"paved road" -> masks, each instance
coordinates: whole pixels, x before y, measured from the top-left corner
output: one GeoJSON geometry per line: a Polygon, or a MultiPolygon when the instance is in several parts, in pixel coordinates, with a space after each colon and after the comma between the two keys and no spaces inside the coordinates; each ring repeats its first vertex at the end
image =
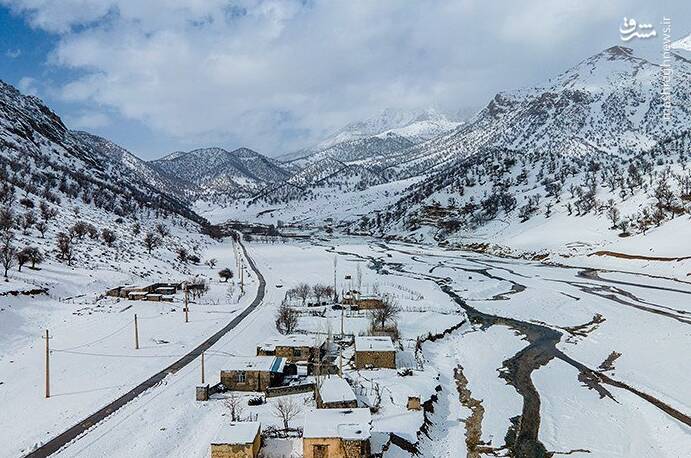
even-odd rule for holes
{"type": "Polygon", "coordinates": [[[263,276],[252,259],[248,254],[245,246],[241,244],[244,255],[259,281],[259,285],[256,297],[250,305],[224,327],[180,359],[154,375],[123,395],[54,438],[50,440],[29,454],[26,458],[36,458],[50,456],[72,441],[84,434],[91,428],[149,389],[157,385],[167,376],[178,371],[191,363],[220,339],[239,324],[262,302],[265,296],[266,283],[263,276]]]}

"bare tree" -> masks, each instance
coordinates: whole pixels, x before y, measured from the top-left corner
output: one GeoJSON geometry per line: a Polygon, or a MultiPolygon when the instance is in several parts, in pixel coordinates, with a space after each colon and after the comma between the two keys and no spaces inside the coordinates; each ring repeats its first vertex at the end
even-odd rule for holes
{"type": "Polygon", "coordinates": [[[67,261],[68,266],[69,264],[70,266],[73,258],[73,241],[70,236],[63,232],[59,232],[56,239],[58,251],[62,260],[67,261]]]}
{"type": "Polygon", "coordinates": [[[178,260],[183,263],[187,262],[189,255],[189,253],[186,248],[182,247],[178,247],[176,251],[178,260]]]}
{"type": "Polygon", "coordinates": [[[159,236],[151,232],[147,232],[144,237],[143,242],[146,248],[147,248],[148,254],[151,254],[152,250],[156,248],[161,245],[161,240],[159,236]]]}
{"type": "Polygon", "coordinates": [[[616,228],[618,224],[621,215],[619,209],[617,208],[613,199],[610,199],[607,203],[607,216],[610,220],[612,224],[612,228],[616,228]]]}
{"type": "Polygon", "coordinates": [[[57,217],[58,213],[57,210],[52,207],[46,202],[42,201],[39,206],[40,213],[42,219],[46,224],[57,217]]]}
{"type": "Polygon", "coordinates": [[[101,237],[104,242],[108,247],[112,247],[112,245],[115,241],[117,238],[115,232],[107,228],[103,228],[101,232],[101,237]]]}
{"type": "Polygon", "coordinates": [[[381,330],[385,330],[387,322],[394,322],[400,311],[400,308],[394,300],[387,296],[382,299],[382,307],[370,310],[370,319],[373,328],[378,328],[381,330]]]}
{"type": "Polygon", "coordinates": [[[162,223],[158,223],[157,225],[156,223],[155,230],[157,231],[161,238],[164,238],[170,235],[170,231],[168,227],[162,223]]]}
{"type": "Polygon", "coordinates": [[[231,392],[230,396],[224,399],[224,404],[229,412],[232,423],[241,420],[241,416],[244,410],[244,406],[242,404],[242,398],[235,393],[236,392],[231,392]]]}
{"type": "Polygon", "coordinates": [[[314,297],[315,297],[317,301],[321,306],[321,299],[325,297],[329,297],[332,294],[331,291],[332,288],[328,286],[320,284],[317,284],[312,287],[314,297]]]}
{"type": "Polygon", "coordinates": [[[22,249],[27,253],[30,263],[31,261],[31,269],[35,269],[36,264],[43,263],[44,257],[40,250],[36,247],[29,246],[22,249]]]}
{"type": "Polygon", "coordinates": [[[275,322],[277,330],[283,334],[289,334],[295,331],[297,327],[298,323],[298,313],[293,309],[284,303],[279,306],[279,307],[276,313],[276,320],[275,322]]]}
{"type": "Polygon", "coordinates": [[[274,406],[274,415],[283,421],[284,431],[287,431],[289,427],[289,422],[299,414],[301,410],[300,405],[293,398],[287,397],[281,397],[278,401],[274,406]]]}
{"type": "Polygon", "coordinates": [[[28,209],[22,216],[19,222],[22,228],[24,235],[27,235],[30,228],[33,227],[36,222],[36,218],[34,212],[28,209]]]}
{"type": "Polygon", "coordinates": [[[35,225],[35,227],[39,232],[41,234],[41,238],[44,238],[48,228],[48,224],[44,221],[38,221],[35,225]]]}
{"type": "Polygon", "coordinates": [[[5,281],[8,281],[8,272],[11,267],[15,264],[16,260],[16,249],[12,243],[12,238],[11,232],[7,232],[3,237],[0,243],[0,263],[4,270],[4,275],[5,281]]]}
{"type": "Polygon", "coordinates": [[[11,231],[14,226],[15,222],[15,217],[11,207],[7,206],[0,209],[0,229],[3,233],[7,233],[11,231]]]}
{"type": "Polygon", "coordinates": [[[309,285],[305,283],[302,283],[297,285],[294,289],[295,295],[302,301],[302,305],[304,306],[308,297],[309,297],[312,291],[312,289],[309,285]]]}
{"type": "Polygon", "coordinates": [[[219,277],[225,281],[226,283],[229,279],[233,278],[233,271],[228,268],[224,268],[218,272],[219,277]]]}
{"type": "Polygon", "coordinates": [[[28,251],[28,247],[26,247],[16,252],[16,259],[18,267],[18,271],[21,272],[23,265],[30,261],[30,255],[28,251]]]}

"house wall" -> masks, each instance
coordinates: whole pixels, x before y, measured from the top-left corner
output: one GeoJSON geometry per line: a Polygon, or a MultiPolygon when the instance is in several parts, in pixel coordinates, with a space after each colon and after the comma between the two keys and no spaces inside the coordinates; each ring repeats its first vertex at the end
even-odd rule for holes
{"type": "Polygon", "coordinates": [[[359,369],[369,365],[373,367],[396,369],[395,351],[356,351],[355,356],[355,366],[359,369]]]}
{"type": "Polygon", "coordinates": [[[320,408],[330,409],[351,408],[357,408],[357,400],[344,401],[332,402],[323,402],[319,396],[317,399],[317,407],[320,408]]]}
{"type": "Polygon", "coordinates": [[[303,458],[324,458],[315,453],[314,445],[324,445],[329,446],[325,457],[332,458],[364,458],[370,456],[370,446],[368,440],[362,441],[346,441],[339,438],[303,438],[303,458]]]}
{"type": "Polygon", "coordinates": [[[259,346],[257,349],[257,356],[276,356],[285,358],[289,362],[293,363],[298,362],[313,362],[317,360],[320,350],[319,348],[305,346],[299,347],[276,346],[275,351],[263,351],[259,346]],[[296,348],[300,348],[300,356],[294,356],[293,349],[296,348]]]}
{"type": "Polygon", "coordinates": [[[245,382],[238,382],[237,379],[238,371],[221,371],[220,378],[223,385],[228,389],[232,391],[265,391],[271,384],[271,375],[269,372],[257,371],[245,371],[245,382]]]}
{"type": "MultiPolygon", "coordinates": [[[[254,444],[211,444],[211,458],[257,458],[259,448],[257,448],[255,453],[254,444]]],[[[259,435],[258,437],[255,441],[259,439],[259,435]]]]}
{"type": "Polygon", "coordinates": [[[373,299],[361,299],[356,301],[356,305],[362,310],[366,310],[383,308],[384,305],[382,299],[377,299],[371,298],[373,299]]]}

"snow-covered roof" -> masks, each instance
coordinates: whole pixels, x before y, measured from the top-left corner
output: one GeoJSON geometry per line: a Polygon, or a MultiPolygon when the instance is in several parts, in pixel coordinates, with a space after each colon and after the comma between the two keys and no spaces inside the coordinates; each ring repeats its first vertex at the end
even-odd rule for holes
{"type": "Polygon", "coordinates": [[[285,365],[285,359],[281,357],[267,356],[256,356],[252,357],[228,357],[223,366],[223,370],[234,371],[253,371],[276,372],[282,372],[285,365]]]}
{"type": "Polygon", "coordinates": [[[352,401],[356,399],[355,394],[350,386],[345,379],[335,376],[331,376],[331,377],[324,379],[319,390],[319,394],[323,402],[328,403],[348,401],[352,401]]]}
{"type": "Polygon", "coordinates": [[[364,440],[369,439],[371,428],[371,414],[368,408],[355,408],[351,409],[314,409],[306,412],[303,437],[308,438],[340,438],[352,440],[364,440]]]}
{"type": "Polygon", "coordinates": [[[294,334],[271,338],[258,346],[263,350],[268,351],[274,351],[276,347],[282,346],[283,347],[320,347],[325,341],[325,337],[317,335],[294,334]]]}
{"type": "Polygon", "coordinates": [[[355,351],[395,351],[393,343],[390,337],[386,336],[359,336],[355,338],[355,351]]]}
{"type": "Polygon", "coordinates": [[[212,444],[248,444],[253,443],[256,437],[259,433],[261,424],[255,421],[256,422],[233,422],[229,424],[223,424],[219,429],[213,440],[212,444]]]}

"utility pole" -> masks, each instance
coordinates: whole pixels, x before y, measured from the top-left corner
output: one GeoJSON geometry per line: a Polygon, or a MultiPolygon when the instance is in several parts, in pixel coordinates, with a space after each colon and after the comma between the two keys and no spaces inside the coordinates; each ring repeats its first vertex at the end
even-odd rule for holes
{"type": "Polygon", "coordinates": [[[334,269],[334,297],[333,299],[335,304],[337,297],[337,255],[334,255],[334,263],[333,261],[334,269]]]}
{"type": "Polygon", "coordinates": [[[240,272],[239,270],[240,276],[240,282],[241,292],[244,293],[244,260],[242,259],[241,258],[239,262],[240,264],[240,272]]]}
{"type": "Polygon", "coordinates": [[[204,352],[202,352],[201,355],[201,383],[204,384],[205,382],[205,373],[204,356],[204,352]]]}
{"type": "Polygon", "coordinates": [[[189,293],[188,286],[185,282],[184,289],[184,304],[185,318],[185,322],[188,323],[189,321],[189,293]]]}
{"type": "Polygon", "coordinates": [[[44,338],[46,343],[45,344],[45,397],[48,398],[50,397],[50,386],[49,379],[50,381],[49,370],[49,359],[50,355],[49,340],[50,338],[48,329],[46,329],[44,338]]]}
{"type": "Polygon", "coordinates": [[[339,374],[342,379],[343,375],[343,362],[342,351],[342,347],[343,346],[339,345],[339,374]]]}
{"type": "Polygon", "coordinates": [[[341,339],[345,338],[344,337],[344,305],[342,305],[341,308],[341,319],[340,324],[341,330],[340,328],[341,334],[341,339]]]}
{"type": "Polygon", "coordinates": [[[139,348],[139,344],[138,325],[137,314],[134,314],[134,325],[135,345],[135,349],[138,350],[139,348]]]}

